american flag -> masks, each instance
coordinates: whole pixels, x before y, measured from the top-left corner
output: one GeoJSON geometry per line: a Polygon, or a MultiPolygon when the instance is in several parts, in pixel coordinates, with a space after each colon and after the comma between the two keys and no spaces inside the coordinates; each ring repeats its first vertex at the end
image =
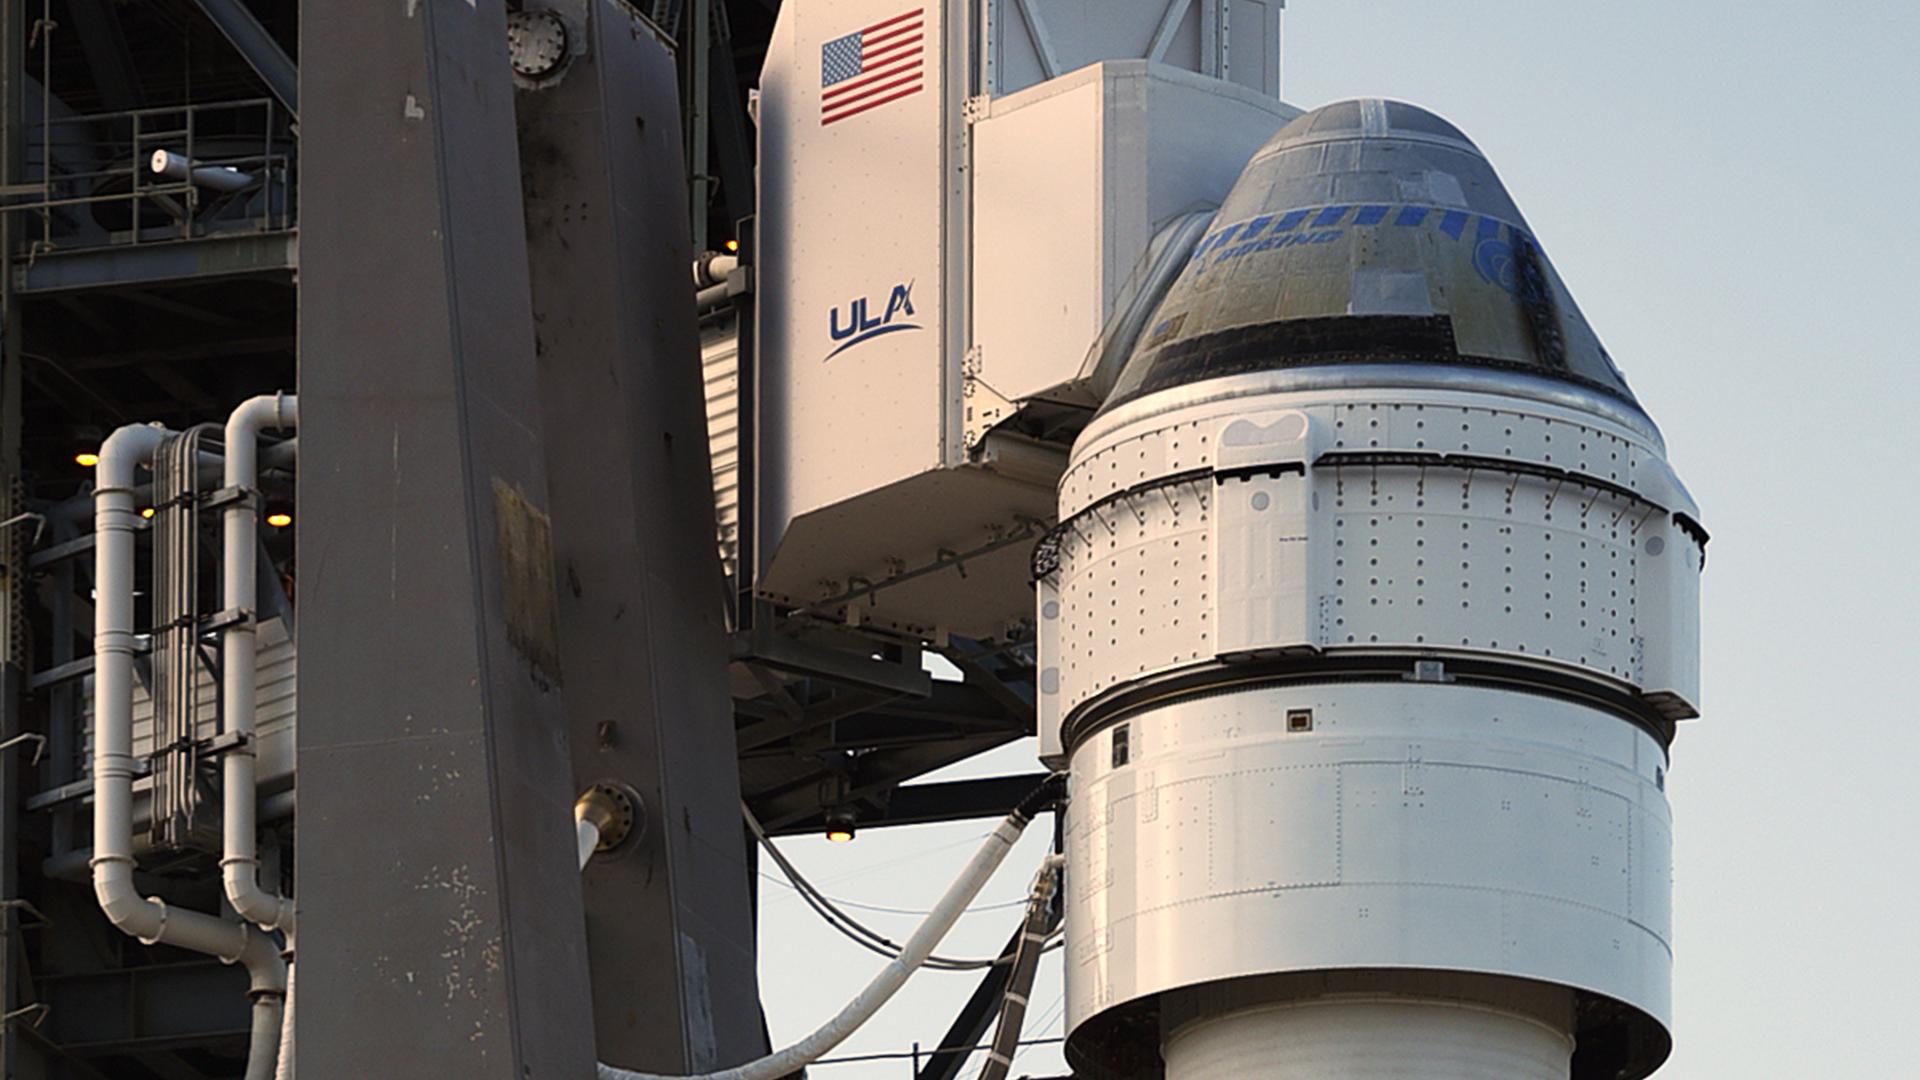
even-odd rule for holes
{"type": "Polygon", "coordinates": [[[910,10],[829,42],[822,46],[822,125],[831,124],[918,92],[924,88],[924,8],[910,10]]]}

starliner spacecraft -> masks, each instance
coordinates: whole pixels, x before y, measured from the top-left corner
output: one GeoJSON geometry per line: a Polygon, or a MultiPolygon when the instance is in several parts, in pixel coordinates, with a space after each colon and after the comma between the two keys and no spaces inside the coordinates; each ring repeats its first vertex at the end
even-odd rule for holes
{"type": "Polygon", "coordinates": [[[1665,781],[1674,721],[1696,715],[1698,584],[1706,536],[1647,419],[1482,154],[1446,120],[1409,104],[1360,99],[1298,117],[1256,153],[1155,313],[1100,412],[1075,444],[1056,527],[1036,558],[1050,751],[1071,763],[1068,994],[1072,1052],[1093,1074],[1132,1077],[1162,1056],[1169,1080],[1310,1076],[1643,1077],[1669,1054],[1671,837],[1665,781]]]}

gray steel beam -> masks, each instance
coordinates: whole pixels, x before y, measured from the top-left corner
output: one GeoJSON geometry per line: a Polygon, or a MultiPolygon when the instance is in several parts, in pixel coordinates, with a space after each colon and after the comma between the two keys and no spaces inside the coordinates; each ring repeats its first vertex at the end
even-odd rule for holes
{"type": "Polygon", "coordinates": [[[143,1052],[133,1055],[137,1062],[163,1080],[205,1080],[205,1073],[189,1065],[172,1051],[162,1050],[143,1052]]]}
{"type": "MultiPolygon", "coordinates": [[[[299,72],[292,60],[240,0],[193,0],[260,77],[272,94],[293,114],[298,115],[299,72]]],[[[336,9],[336,18],[351,16],[336,9]]],[[[303,14],[302,30],[306,27],[303,14]]]]}
{"type": "Polygon", "coordinates": [[[136,1047],[147,1050],[245,1039],[250,1026],[246,971],[211,959],[85,973],[45,976],[36,982],[41,1001],[50,1006],[41,1031],[72,1053],[87,1056],[115,1053],[136,1047]]]}
{"type": "MultiPolygon", "coordinates": [[[[23,337],[19,317],[20,305],[12,287],[11,261],[15,251],[18,214],[4,213],[0,215],[0,321],[0,520],[12,519],[18,511],[21,459],[23,337]]],[[[33,662],[26,647],[27,630],[15,622],[28,581],[23,569],[30,535],[15,528],[0,536],[0,742],[14,737],[24,730],[21,712],[23,669],[33,662]]],[[[24,143],[24,86],[25,4],[7,4],[0,11],[0,185],[10,185],[21,175],[24,143]]],[[[0,752],[0,901],[19,896],[19,862],[24,855],[18,807],[22,797],[23,774],[18,753],[0,752]]],[[[11,1016],[18,1004],[17,915],[13,906],[0,907],[0,1016],[11,1016]]],[[[9,1023],[0,1019],[0,1077],[13,1077],[23,1058],[9,1023]]]]}
{"type": "Polygon", "coordinates": [[[709,136],[718,173],[719,194],[730,227],[754,213],[753,133],[740,93],[729,19],[722,18],[717,21],[709,52],[708,75],[708,98],[709,136]]]}
{"type": "Polygon", "coordinates": [[[910,660],[896,661],[871,658],[876,646],[864,643],[857,649],[817,645],[759,622],[752,627],[733,636],[732,659],[805,676],[822,678],[856,688],[870,689],[897,696],[927,697],[935,683],[921,665],[917,651],[908,653],[910,660]]]}
{"type": "MultiPolygon", "coordinates": [[[[882,808],[860,814],[856,823],[861,829],[1003,817],[1048,779],[1046,772],[964,780],[902,785],[873,798],[883,804],[882,808]]],[[[773,835],[794,835],[823,832],[826,827],[824,814],[788,823],[768,831],[773,835]]]]}
{"type": "Polygon", "coordinates": [[[603,1061],[673,1073],[736,1064],[766,1049],[758,1002],[749,873],[744,866],[721,569],[716,551],[674,60],[648,24],[605,0],[566,0],[549,4],[585,42],[564,74],[518,95],[526,216],[559,592],[560,644],[576,786],[618,782],[640,794],[650,825],[639,838],[595,858],[583,874],[597,1046],[603,1061]]]}
{"type": "Polygon", "coordinates": [[[299,909],[297,1070],[306,1077],[457,1076],[465,1080],[588,1079],[593,1073],[593,1022],[571,807],[574,792],[559,691],[553,569],[505,9],[501,0],[356,5],[349,15],[333,0],[303,0],[302,239],[299,326],[301,433],[299,500],[301,723],[298,730],[297,898],[299,909]]]}
{"type": "MultiPolygon", "coordinates": [[[[877,796],[908,780],[1011,742],[1020,737],[1011,732],[951,738],[909,746],[879,749],[861,755],[842,797],[850,802],[877,796]]],[[[821,813],[819,774],[752,799],[754,813],[769,832],[783,831],[799,822],[806,821],[821,813]]]]}
{"type": "Polygon", "coordinates": [[[290,272],[297,265],[297,239],[293,232],[257,233],[41,253],[33,261],[17,263],[12,269],[13,286],[19,294],[44,294],[95,288],[210,281],[221,278],[290,272]]]}
{"type": "Polygon", "coordinates": [[[686,160],[691,191],[692,250],[703,251],[711,247],[708,236],[709,214],[714,178],[709,172],[711,126],[710,109],[713,13],[711,0],[687,0],[691,17],[685,48],[688,96],[692,99],[685,110],[688,134],[686,160]]]}

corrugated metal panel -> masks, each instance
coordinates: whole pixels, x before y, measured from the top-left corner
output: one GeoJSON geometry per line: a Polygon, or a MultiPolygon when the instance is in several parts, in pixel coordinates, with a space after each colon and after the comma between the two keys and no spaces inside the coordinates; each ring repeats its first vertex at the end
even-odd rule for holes
{"type": "Polygon", "coordinates": [[[737,320],[730,317],[702,328],[702,355],[719,550],[725,574],[734,577],[738,553],[740,435],[738,336],[737,320]]]}
{"type": "MultiPolygon", "coordinates": [[[[270,787],[290,777],[293,766],[293,739],[297,708],[297,651],[282,622],[276,618],[259,626],[256,686],[256,723],[259,784],[270,787]]],[[[203,669],[196,681],[195,694],[197,709],[196,736],[208,740],[219,734],[218,687],[211,675],[203,669]]],[[[133,752],[136,758],[146,759],[153,751],[152,701],[148,689],[135,680],[132,725],[133,752]]],[[[86,681],[86,712],[82,773],[90,771],[84,762],[92,759],[92,678],[86,681]]]]}

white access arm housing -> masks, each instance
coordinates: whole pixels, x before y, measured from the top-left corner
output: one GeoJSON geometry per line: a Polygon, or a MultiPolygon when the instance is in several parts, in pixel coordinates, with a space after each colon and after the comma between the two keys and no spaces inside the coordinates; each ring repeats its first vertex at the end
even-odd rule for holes
{"type": "Polygon", "coordinates": [[[1276,100],[1279,4],[1221,0],[1027,0],[1004,3],[931,2],[913,9],[888,0],[795,0],[783,6],[761,81],[758,278],[758,593],[807,612],[919,636],[994,636],[1031,619],[1028,553],[1053,519],[1066,446],[1098,401],[1084,385],[1095,373],[1104,329],[1122,315],[1157,234],[1218,204],[1253,151],[1296,112],[1276,100]],[[829,46],[844,58],[850,35],[881,25],[896,87],[857,114],[835,104],[847,95],[827,67],[829,46]],[[924,52],[915,65],[900,26],[914,26],[924,52]]]}

